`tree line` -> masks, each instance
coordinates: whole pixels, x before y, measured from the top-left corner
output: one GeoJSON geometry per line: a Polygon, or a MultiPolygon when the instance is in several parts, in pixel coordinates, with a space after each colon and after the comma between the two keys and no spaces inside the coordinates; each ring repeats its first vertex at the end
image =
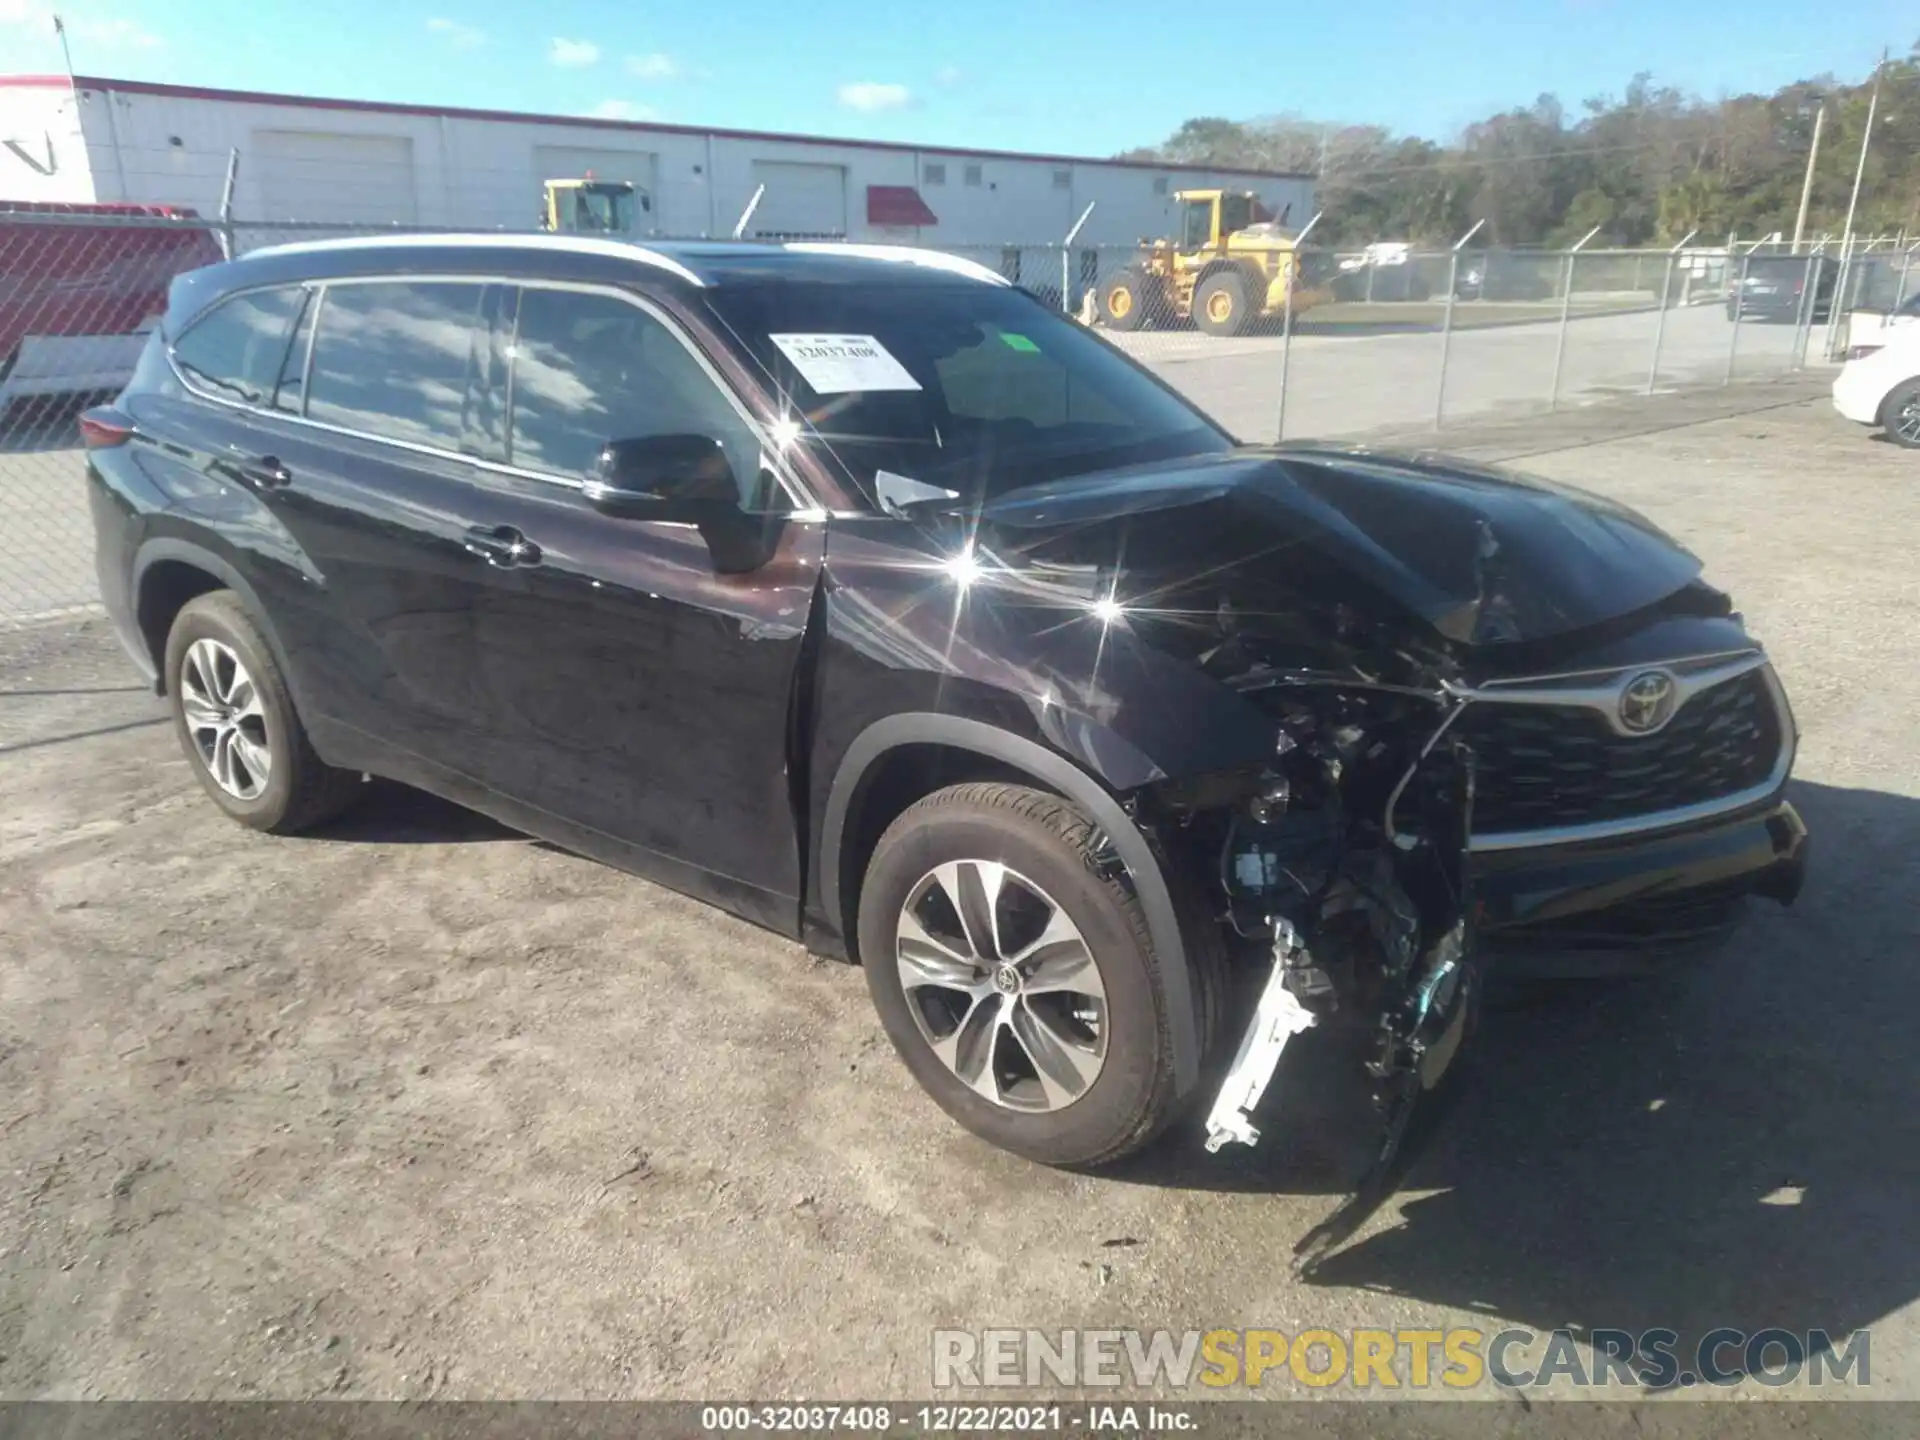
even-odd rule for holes
{"type": "MultiPolygon", "coordinates": [[[[1670,245],[1695,229],[1704,236],[1792,234],[1817,113],[1826,111],[1807,224],[1808,237],[1841,231],[1868,114],[1872,75],[1850,84],[1827,75],[1791,84],[1769,95],[1745,94],[1708,102],[1641,74],[1635,76],[1622,95],[1588,98],[1573,115],[1552,94],[1466,127],[1452,145],[1394,133],[1375,125],[1327,125],[1292,116],[1239,121],[1208,117],[1189,119],[1162,145],[1127,151],[1120,158],[1318,174],[1316,202],[1325,213],[1314,239],[1332,245],[1394,240],[1447,244],[1480,219],[1484,238],[1496,245],[1567,245],[1599,226],[1594,245],[1670,245]]],[[[1882,66],[1880,97],[1855,224],[1856,233],[1920,232],[1920,49],[1882,66]]]]}

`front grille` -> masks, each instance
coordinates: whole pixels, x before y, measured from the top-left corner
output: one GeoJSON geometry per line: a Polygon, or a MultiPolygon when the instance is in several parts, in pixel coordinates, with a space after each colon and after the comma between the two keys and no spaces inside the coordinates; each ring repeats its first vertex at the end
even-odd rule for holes
{"type": "Polygon", "coordinates": [[[1545,829],[1619,821],[1713,801],[1761,785],[1772,773],[1783,743],[1780,720],[1763,672],[1756,668],[1691,696],[1663,729],[1653,735],[1628,737],[1613,732],[1602,715],[1587,706],[1475,701],[1452,728],[1474,751],[1476,779],[1473,831],[1478,834],[1545,829]]]}

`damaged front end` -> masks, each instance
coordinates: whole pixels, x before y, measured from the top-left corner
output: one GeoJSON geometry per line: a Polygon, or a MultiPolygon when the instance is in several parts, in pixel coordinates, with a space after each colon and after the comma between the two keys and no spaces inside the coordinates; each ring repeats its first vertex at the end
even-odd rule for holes
{"type": "MultiPolygon", "coordinates": [[[[1658,952],[1727,935],[1748,895],[1790,899],[1804,864],[1805,829],[1781,795],[1794,754],[1792,718],[1776,679],[1724,594],[1701,581],[1699,561],[1641,516],[1599,497],[1442,457],[1294,445],[1127,470],[1023,489],[981,511],[980,540],[1015,557],[1024,584],[1066,592],[1077,576],[1098,638],[1091,667],[1062,662],[1056,673],[1091,676],[1075,701],[1090,723],[1125,735],[1105,753],[1150,756],[1162,778],[1127,787],[1135,818],[1170,866],[1206,893],[1247,978],[1263,981],[1207,1120],[1209,1150],[1259,1140],[1252,1116],[1294,1037],[1330,1021],[1351,1032],[1383,1122],[1379,1141],[1351,1199],[1300,1243],[1305,1268],[1353,1232],[1391,1191],[1455,1079],[1474,1027],[1487,958],[1560,942],[1572,959],[1658,952]]],[[[1045,734],[1070,742],[1072,729],[1044,715],[1045,734]]],[[[1049,638],[1083,633],[1050,619],[1049,638]]]]}
{"type": "Polygon", "coordinates": [[[1411,1155],[1407,1142],[1422,1104],[1450,1076],[1472,1030],[1482,984],[1469,853],[1474,767],[1469,747],[1446,743],[1447,693],[1303,676],[1287,681],[1257,674],[1248,682],[1279,717],[1273,761],[1259,771],[1162,786],[1153,797],[1161,840],[1209,878],[1224,920],[1244,959],[1266,966],[1266,978],[1206,1119],[1208,1151],[1260,1140],[1252,1118],[1292,1038],[1337,1015],[1360,1035],[1361,1059],[1383,1127],[1371,1161],[1341,1209],[1303,1238],[1296,1251],[1303,1272],[1354,1232],[1392,1192],[1411,1155]],[[1410,785],[1413,774],[1444,744],[1448,787],[1410,785]]]}

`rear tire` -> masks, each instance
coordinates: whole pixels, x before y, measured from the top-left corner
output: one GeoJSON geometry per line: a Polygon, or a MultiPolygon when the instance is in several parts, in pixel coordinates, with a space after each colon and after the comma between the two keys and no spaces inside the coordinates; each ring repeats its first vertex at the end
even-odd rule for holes
{"type": "Polygon", "coordinates": [[[259,628],[233,592],[221,590],[198,596],[181,609],[169,632],[164,661],[168,693],[176,734],[203,789],[228,816],[248,827],[276,834],[298,833],[342,813],[362,792],[361,776],[325,765],[314,751],[295,710],[286,683],[259,628]]]}
{"type": "MultiPolygon", "coordinates": [[[[904,1063],[935,1101],[967,1130],[1001,1148],[1051,1166],[1081,1166],[1113,1161],[1146,1145],[1178,1112],[1165,965],[1153,949],[1141,902],[1103,855],[1099,829],[1062,797],[1016,784],[971,783],[943,789],[909,807],[885,832],[872,854],[860,897],[858,931],[867,984],[883,1025],[904,1063]]],[[[1191,941],[1194,1000],[1208,1030],[1219,1009],[1218,941],[1204,921],[1191,941]]]]}
{"type": "Polygon", "coordinates": [[[1896,386],[1884,399],[1879,414],[1879,422],[1888,439],[1894,443],[1906,448],[1920,448],[1920,376],[1896,386]]]}
{"type": "Polygon", "coordinates": [[[1138,267],[1129,266],[1101,284],[1098,290],[1098,306],[1101,319],[1108,328],[1118,331],[1131,331],[1139,329],[1156,316],[1159,308],[1157,287],[1138,267]]]}
{"type": "Polygon", "coordinates": [[[1245,277],[1238,270],[1218,270],[1202,279],[1194,292],[1192,313],[1197,326],[1207,334],[1229,337],[1239,335],[1247,329],[1251,316],[1251,305],[1248,297],[1245,277]]]}

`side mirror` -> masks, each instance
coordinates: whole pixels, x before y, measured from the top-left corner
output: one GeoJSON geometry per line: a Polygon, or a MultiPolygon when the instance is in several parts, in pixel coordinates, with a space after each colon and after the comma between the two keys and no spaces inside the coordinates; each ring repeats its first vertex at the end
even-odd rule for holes
{"type": "Polygon", "coordinates": [[[608,440],[601,452],[593,473],[583,487],[584,498],[600,512],[616,517],[694,523],[709,521],[739,510],[739,494],[731,463],[720,440],[704,434],[670,434],[608,440]]]}

